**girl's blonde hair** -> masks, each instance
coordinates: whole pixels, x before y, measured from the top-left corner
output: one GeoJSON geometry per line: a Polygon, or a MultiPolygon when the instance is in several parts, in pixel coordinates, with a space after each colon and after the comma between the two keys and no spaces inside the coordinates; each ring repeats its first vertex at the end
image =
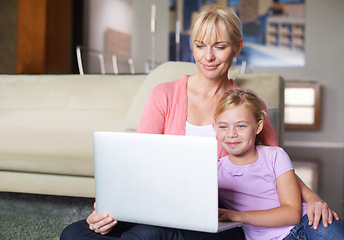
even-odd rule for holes
{"type": "Polygon", "coordinates": [[[191,32],[191,43],[193,44],[195,40],[201,41],[209,43],[214,43],[217,37],[221,36],[225,38],[226,41],[235,46],[239,46],[240,42],[242,39],[242,26],[240,21],[237,15],[231,8],[217,5],[211,5],[202,10],[194,19],[190,30],[191,32]]]}
{"type": "MultiPolygon", "coordinates": [[[[226,111],[236,106],[242,106],[252,113],[257,123],[262,120],[263,122],[266,114],[262,104],[260,100],[255,93],[249,90],[236,89],[232,89],[225,93],[217,105],[214,116],[215,122],[217,117],[226,111]]],[[[256,145],[267,145],[261,138],[259,133],[256,138],[256,145]]]]}

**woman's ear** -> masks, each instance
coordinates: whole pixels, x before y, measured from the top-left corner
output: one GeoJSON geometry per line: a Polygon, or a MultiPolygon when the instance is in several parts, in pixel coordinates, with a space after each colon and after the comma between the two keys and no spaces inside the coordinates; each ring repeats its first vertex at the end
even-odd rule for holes
{"type": "Polygon", "coordinates": [[[256,135],[257,135],[262,131],[264,123],[263,124],[263,120],[260,120],[257,125],[256,135]]]}
{"type": "Polygon", "coordinates": [[[243,45],[244,44],[243,39],[241,39],[236,49],[236,52],[234,57],[237,57],[240,53],[242,49],[243,45]]]}

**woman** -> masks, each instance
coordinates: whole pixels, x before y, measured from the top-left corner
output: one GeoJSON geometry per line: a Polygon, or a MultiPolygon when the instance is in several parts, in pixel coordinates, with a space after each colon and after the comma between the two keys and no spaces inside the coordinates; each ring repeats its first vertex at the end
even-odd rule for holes
{"type": "MultiPolygon", "coordinates": [[[[238,88],[234,81],[228,79],[227,74],[234,57],[238,56],[243,45],[241,23],[237,16],[230,8],[213,5],[204,9],[194,20],[191,29],[191,41],[194,58],[199,71],[193,75],[184,77],[176,81],[159,85],[152,92],[146,104],[137,132],[182,135],[215,136],[212,124],[215,107],[223,94],[233,88],[238,88]]],[[[67,227],[61,235],[61,239],[66,239],[73,234],[78,235],[85,233],[85,228],[89,228],[89,234],[99,233],[97,237],[114,233],[121,225],[106,214],[97,214],[95,210],[85,221],[79,222],[67,227]]],[[[307,205],[308,213],[311,223],[316,227],[322,215],[324,225],[332,221],[333,215],[337,218],[337,214],[332,212],[323,201],[299,180],[303,198],[307,205]]],[[[278,141],[268,117],[262,132],[262,137],[267,145],[276,146],[278,141]]],[[[135,225],[133,228],[126,226],[123,232],[127,233],[127,227],[136,234],[140,234],[144,231],[144,227],[135,225]]],[[[160,234],[162,228],[153,228],[146,232],[160,234]]],[[[219,158],[227,154],[223,149],[219,147],[219,158]]],[[[192,234],[188,234],[180,239],[192,239],[192,234]]],[[[229,231],[227,235],[227,239],[231,237],[236,234],[229,231]]],[[[151,234],[148,238],[143,235],[141,239],[155,239],[151,234]]],[[[187,233],[179,231],[177,235],[184,235],[187,233]]],[[[202,239],[200,235],[193,239],[202,239]]],[[[209,238],[214,239],[215,235],[209,238]]]]}

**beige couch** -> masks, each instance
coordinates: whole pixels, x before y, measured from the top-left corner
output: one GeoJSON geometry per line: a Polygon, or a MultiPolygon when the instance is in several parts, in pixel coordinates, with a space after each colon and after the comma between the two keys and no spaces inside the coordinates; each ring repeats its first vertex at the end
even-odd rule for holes
{"type": "MultiPolygon", "coordinates": [[[[135,131],[147,97],[153,87],[162,82],[174,80],[181,77],[185,74],[191,74],[197,71],[196,66],[190,63],[169,62],[161,65],[148,75],[0,75],[0,191],[46,194],[88,197],[94,197],[93,158],[92,136],[94,131],[135,131]]],[[[282,145],[283,133],[283,101],[284,84],[283,79],[277,75],[265,74],[239,74],[236,78],[237,84],[243,88],[249,88],[253,90],[271,107],[269,111],[273,119],[273,123],[282,145]]]]}

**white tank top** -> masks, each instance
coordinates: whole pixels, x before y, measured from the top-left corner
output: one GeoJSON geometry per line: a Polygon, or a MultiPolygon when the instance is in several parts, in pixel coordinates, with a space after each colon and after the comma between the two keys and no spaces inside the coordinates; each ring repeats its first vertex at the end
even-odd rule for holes
{"type": "Polygon", "coordinates": [[[212,126],[212,125],[199,126],[193,125],[186,121],[185,136],[196,136],[211,137],[215,137],[216,135],[215,131],[212,126]]]}

